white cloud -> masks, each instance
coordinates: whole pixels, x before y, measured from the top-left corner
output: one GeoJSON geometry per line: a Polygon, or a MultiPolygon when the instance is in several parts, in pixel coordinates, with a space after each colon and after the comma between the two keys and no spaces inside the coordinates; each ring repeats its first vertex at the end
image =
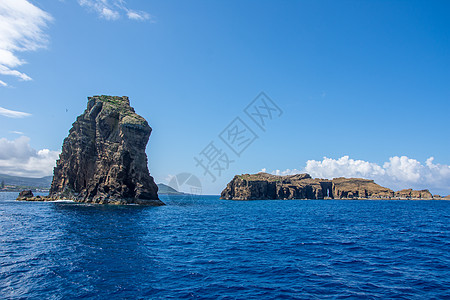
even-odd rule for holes
{"type": "MultiPolygon", "coordinates": [[[[302,171],[295,169],[287,169],[282,171],[278,169],[274,171],[273,170],[272,174],[281,176],[290,175],[301,173],[302,173],[302,171]]],[[[267,172],[267,170],[268,169],[264,168],[260,171],[263,172],[267,172]]]]}
{"type": "Polygon", "coordinates": [[[396,156],[389,158],[389,161],[384,163],[382,166],[376,163],[360,160],[351,159],[349,156],[344,156],[338,159],[324,157],[322,161],[308,160],[304,169],[300,170],[296,169],[288,169],[283,171],[277,170],[273,171],[272,174],[279,175],[288,175],[302,173],[308,173],[315,178],[325,178],[330,179],[338,177],[354,177],[372,179],[377,183],[395,190],[406,188],[423,189],[427,188],[450,192],[450,165],[435,164],[432,156],[423,164],[418,160],[409,158],[405,156],[396,156]]]}
{"type": "Polygon", "coordinates": [[[10,131],[10,133],[21,135],[25,134],[24,133],[20,131],[10,131]]]}
{"type": "MultiPolygon", "coordinates": [[[[8,75],[17,77],[25,81],[28,81],[33,79],[26,74],[21,72],[20,72],[17,70],[13,70],[3,65],[0,65],[0,74],[4,75],[8,75]]],[[[18,64],[21,65],[22,63],[18,64]]]]}
{"type": "Polygon", "coordinates": [[[0,138],[0,173],[17,176],[36,177],[50,176],[59,156],[59,152],[50,150],[48,149],[36,150],[31,147],[29,143],[30,139],[24,136],[22,136],[13,141],[4,138],[0,138]]]}
{"type": "MultiPolygon", "coordinates": [[[[31,77],[16,68],[26,63],[21,59],[17,56],[17,52],[31,51],[35,51],[46,46],[48,42],[47,36],[43,31],[52,18],[49,14],[32,4],[26,0],[2,0],[0,3],[0,74],[18,77],[23,80],[31,80],[31,77]]],[[[8,86],[4,81],[0,81],[0,86],[8,86]]]]}
{"type": "Polygon", "coordinates": [[[101,16],[108,20],[116,20],[120,18],[120,13],[116,11],[114,11],[108,8],[104,7],[101,12],[101,16]]]}
{"type": "Polygon", "coordinates": [[[150,16],[148,13],[141,11],[128,10],[127,12],[127,16],[129,19],[142,21],[150,18],[150,16]]]}
{"type": "Polygon", "coordinates": [[[86,7],[94,11],[102,18],[109,20],[116,20],[120,18],[122,14],[125,14],[129,19],[142,21],[145,20],[150,19],[150,15],[146,12],[142,11],[133,10],[126,7],[126,2],[123,0],[78,0],[78,2],[81,6],[86,7]]]}
{"type": "Polygon", "coordinates": [[[22,118],[27,117],[32,115],[30,113],[15,111],[3,108],[4,107],[0,107],[0,115],[3,116],[11,118],[22,118]]]}
{"type": "Polygon", "coordinates": [[[164,182],[167,184],[172,180],[175,175],[168,174],[164,179],[164,182]]]}
{"type": "Polygon", "coordinates": [[[400,157],[396,156],[390,158],[388,162],[384,163],[383,168],[388,176],[393,179],[407,182],[416,183],[418,182],[427,170],[420,162],[414,159],[411,159],[405,156],[400,157]]]}
{"type": "Polygon", "coordinates": [[[306,164],[305,171],[309,173],[313,176],[322,178],[345,177],[354,177],[371,178],[385,174],[385,170],[377,164],[368,162],[367,161],[350,159],[349,156],[344,156],[336,160],[329,158],[324,157],[323,161],[308,160],[306,164]]]}

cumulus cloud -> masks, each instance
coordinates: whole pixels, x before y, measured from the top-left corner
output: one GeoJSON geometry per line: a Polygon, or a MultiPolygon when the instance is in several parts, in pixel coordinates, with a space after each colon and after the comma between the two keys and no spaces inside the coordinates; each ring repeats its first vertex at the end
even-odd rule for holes
{"type": "Polygon", "coordinates": [[[129,9],[126,5],[126,2],[123,0],[78,0],[78,3],[82,6],[90,9],[94,11],[102,18],[109,20],[116,20],[120,18],[122,14],[126,15],[129,19],[142,21],[145,20],[150,19],[150,16],[147,12],[129,9]]]}
{"type": "MultiPolygon", "coordinates": [[[[35,51],[46,46],[48,42],[48,38],[44,31],[48,23],[53,19],[48,13],[37,7],[26,0],[2,0],[0,3],[0,75],[14,76],[22,80],[31,80],[31,77],[17,69],[26,62],[18,57],[18,52],[31,51],[35,51]]],[[[7,86],[6,82],[0,80],[0,86],[7,86]]]]}
{"type": "Polygon", "coordinates": [[[377,164],[361,160],[350,159],[349,156],[344,156],[336,160],[325,157],[322,161],[308,160],[306,164],[305,171],[309,173],[315,177],[327,178],[340,177],[356,177],[369,178],[381,176],[385,174],[385,170],[377,164]]]}
{"type": "Polygon", "coordinates": [[[24,136],[22,136],[14,140],[9,140],[5,138],[0,138],[0,173],[17,176],[36,177],[41,177],[51,175],[55,163],[59,156],[59,152],[50,150],[48,149],[36,150],[31,147],[29,143],[30,139],[24,136]]]}
{"type": "Polygon", "coordinates": [[[427,188],[450,192],[450,165],[435,164],[432,156],[424,163],[406,156],[396,156],[392,157],[382,165],[368,161],[351,159],[349,156],[344,156],[338,159],[324,157],[322,161],[312,160],[308,160],[305,167],[301,170],[296,169],[278,170],[273,171],[272,174],[281,175],[288,175],[302,173],[308,173],[313,177],[330,179],[338,177],[357,177],[361,178],[374,179],[376,183],[389,187],[395,190],[406,188],[422,189],[427,188]]]}
{"type": "Polygon", "coordinates": [[[3,116],[11,118],[22,118],[27,117],[32,115],[29,113],[17,111],[15,111],[3,108],[4,107],[0,107],[0,115],[3,116]]]}

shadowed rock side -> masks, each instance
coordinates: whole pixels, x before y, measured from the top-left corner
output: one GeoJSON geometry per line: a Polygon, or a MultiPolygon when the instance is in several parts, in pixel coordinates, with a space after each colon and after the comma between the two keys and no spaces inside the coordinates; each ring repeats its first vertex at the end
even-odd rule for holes
{"type": "Polygon", "coordinates": [[[277,199],[285,200],[288,199],[434,199],[428,190],[419,191],[405,190],[395,193],[390,189],[381,186],[377,184],[372,180],[357,178],[336,178],[332,180],[322,179],[314,179],[308,174],[300,174],[284,176],[278,176],[265,173],[236,175],[233,179],[221,193],[221,199],[234,200],[277,199]]]}
{"type": "Polygon", "coordinates": [[[88,97],[87,108],[83,114],[78,117],[63,144],[62,152],[55,168],[48,200],[63,199],[69,199],[79,202],[83,202],[107,204],[128,204],[165,205],[159,199],[157,194],[158,188],[148,171],[145,149],[152,130],[145,119],[136,114],[129,101],[128,97],[104,96],[88,97]]]}

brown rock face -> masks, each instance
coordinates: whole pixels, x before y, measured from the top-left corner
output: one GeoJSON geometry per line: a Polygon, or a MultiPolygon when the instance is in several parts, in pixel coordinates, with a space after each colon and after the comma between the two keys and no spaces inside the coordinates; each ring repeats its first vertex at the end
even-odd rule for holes
{"type": "Polygon", "coordinates": [[[342,178],[336,178],[332,180],[333,184],[333,197],[339,199],[367,198],[374,199],[389,199],[394,196],[394,192],[387,188],[381,186],[377,184],[372,180],[357,178],[342,178]]]}
{"type": "Polygon", "coordinates": [[[430,190],[419,190],[405,189],[394,193],[396,198],[397,197],[403,199],[433,199],[433,195],[428,191],[430,190]]]}
{"type": "Polygon", "coordinates": [[[152,130],[145,119],[136,114],[129,101],[128,97],[104,96],[88,97],[87,108],[83,114],[78,117],[63,144],[62,152],[55,168],[49,198],[56,199],[70,199],[80,202],[84,202],[108,204],[130,204],[163,205],[157,194],[158,189],[148,170],[145,149],[152,130]]]}
{"type": "Polygon", "coordinates": [[[236,200],[272,199],[322,199],[327,197],[331,197],[332,191],[332,181],[324,179],[314,179],[308,174],[301,174],[286,176],[278,176],[265,173],[252,174],[236,175],[233,179],[221,193],[221,199],[236,200]]]}
{"type": "MultiPolygon", "coordinates": [[[[260,173],[256,174],[251,174],[237,175],[233,179],[221,193],[221,199],[234,200],[275,199],[322,199],[326,198],[343,199],[399,199],[399,195],[407,192],[402,191],[395,193],[391,189],[383,187],[377,184],[372,180],[357,178],[336,178],[332,180],[322,179],[314,179],[308,174],[301,174],[285,176],[278,176],[265,173],[260,173]]],[[[409,199],[432,199],[431,193],[427,190],[419,191],[408,190],[409,199]]]]}

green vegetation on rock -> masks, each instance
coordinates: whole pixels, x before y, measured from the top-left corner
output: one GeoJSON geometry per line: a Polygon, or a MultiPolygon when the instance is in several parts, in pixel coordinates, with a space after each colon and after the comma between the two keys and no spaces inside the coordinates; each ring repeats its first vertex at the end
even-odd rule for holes
{"type": "Polygon", "coordinates": [[[147,124],[145,119],[139,115],[135,113],[134,109],[130,105],[128,97],[111,96],[105,95],[96,96],[92,97],[103,102],[103,109],[108,112],[115,112],[119,113],[120,117],[120,123],[124,125],[139,125],[144,126],[147,124]]]}

